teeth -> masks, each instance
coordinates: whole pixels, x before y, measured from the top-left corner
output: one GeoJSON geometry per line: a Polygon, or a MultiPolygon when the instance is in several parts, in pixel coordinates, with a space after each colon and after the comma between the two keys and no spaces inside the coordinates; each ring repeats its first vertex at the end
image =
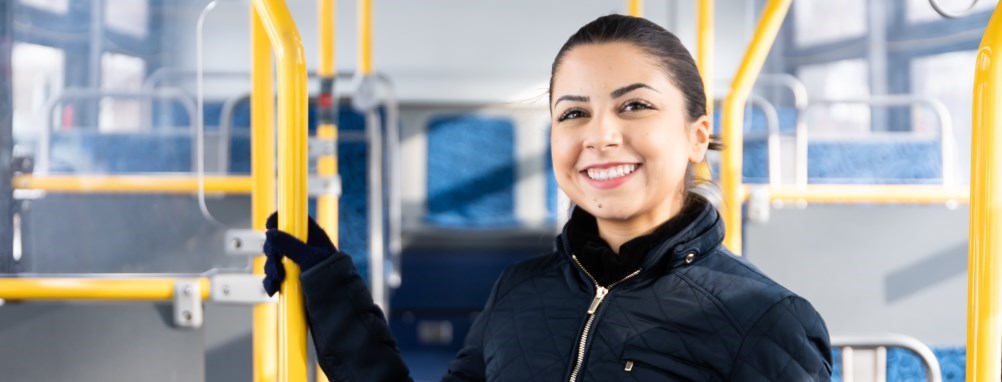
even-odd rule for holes
{"type": "Polygon", "coordinates": [[[618,178],[632,173],[638,166],[634,164],[632,165],[621,165],[603,169],[592,168],[587,170],[588,177],[595,180],[608,180],[618,178]]]}

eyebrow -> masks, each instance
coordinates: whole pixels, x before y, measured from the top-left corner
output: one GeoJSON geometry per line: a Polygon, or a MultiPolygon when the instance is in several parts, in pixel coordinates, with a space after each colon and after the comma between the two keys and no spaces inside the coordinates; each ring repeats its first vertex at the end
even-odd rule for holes
{"type": "Polygon", "coordinates": [[[569,101],[582,102],[588,102],[590,98],[586,96],[572,95],[566,95],[559,97],[554,104],[555,107],[560,102],[565,100],[569,101]]]}
{"type": "MultiPolygon", "coordinates": [[[[642,88],[650,89],[658,93],[657,89],[643,83],[635,83],[617,89],[610,93],[612,99],[618,98],[632,91],[642,88]]],[[[587,102],[591,99],[587,96],[571,95],[565,95],[558,98],[554,104],[555,107],[559,102],[564,101],[587,102]]]]}
{"type": "Polygon", "coordinates": [[[658,92],[657,90],[650,86],[642,83],[633,83],[635,84],[628,85],[615,90],[610,93],[611,98],[615,99],[620,97],[627,93],[642,88],[646,88],[658,92]]]}

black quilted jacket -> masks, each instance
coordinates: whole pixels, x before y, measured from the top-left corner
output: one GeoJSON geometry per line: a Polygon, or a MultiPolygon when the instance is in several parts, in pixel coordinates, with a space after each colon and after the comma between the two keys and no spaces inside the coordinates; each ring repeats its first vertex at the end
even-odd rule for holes
{"type": "MultiPolygon", "coordinates": [[[[736,257],[721,245],[724,225],[714,207],[704,203],[701,212],[685,229],[647,254],[638,271],[611,285],[597,285],[569,250],[565,232],[558,240],[556,253],[514,265],[502,274],[443,381],[811,381],[830,381],[832,359],[827,329],[821,317],[807,301],[774,282],[740,256],[736,257]]],[[[336,257],[302,274],[308,314],[323,370],[335,381],[405,381],[410,379],[380,312],[376,308],[347,256],[336,257]]]]}

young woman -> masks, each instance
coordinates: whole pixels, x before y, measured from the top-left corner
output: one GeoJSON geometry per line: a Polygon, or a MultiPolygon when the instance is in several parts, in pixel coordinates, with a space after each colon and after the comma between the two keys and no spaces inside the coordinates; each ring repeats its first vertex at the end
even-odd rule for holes
{"type": "MultiPolygon", "coordinates": [[[[712,140],[703,85],[692,57],[675,36],[645,19],[610,14],[585,25],[564,44],[553,62],[550,87],[552,165],[560,187],[577,206],[556,243],[555,253],[512,266],[502,274],[443,381],[785,381],[830,380],[832,358],[826,324],[810,304],[722,246],[724,231],[720,214],[706,199],[693,192],[693,165],[702,162],[708,149],[720,149],[712,140]]],[[[382,315],[348,257],[338,252],[314,222],[305,244],[276,229],[271,218],[265,248],[267,259],[265,286],[273,294],[284,275],[279,259],[286,255],[300,265],[308,318],[323,370],[335,381],[409,381],[409,376],[382,315]]]]}

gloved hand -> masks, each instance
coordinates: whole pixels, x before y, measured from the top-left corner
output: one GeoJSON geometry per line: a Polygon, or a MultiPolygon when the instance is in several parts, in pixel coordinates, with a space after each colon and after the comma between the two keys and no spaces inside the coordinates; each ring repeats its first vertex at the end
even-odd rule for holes
{"type": "Polygon", "coordinates": [[[299,266],[302,273],[332,256],[338,255],[338,251],[322,228],[310,216],[308,223],[307,243],[304,243],[292,235],[277,229],[277,211],[266,220],[266,240],[263,247],[263,251],[267,258],[264,268],[265,276],[263,283],[265,290],[272,297],[280,288],[281,284],[285,277],[285,271],[282,261],[282,257],[288,257],[299,266]]]}

